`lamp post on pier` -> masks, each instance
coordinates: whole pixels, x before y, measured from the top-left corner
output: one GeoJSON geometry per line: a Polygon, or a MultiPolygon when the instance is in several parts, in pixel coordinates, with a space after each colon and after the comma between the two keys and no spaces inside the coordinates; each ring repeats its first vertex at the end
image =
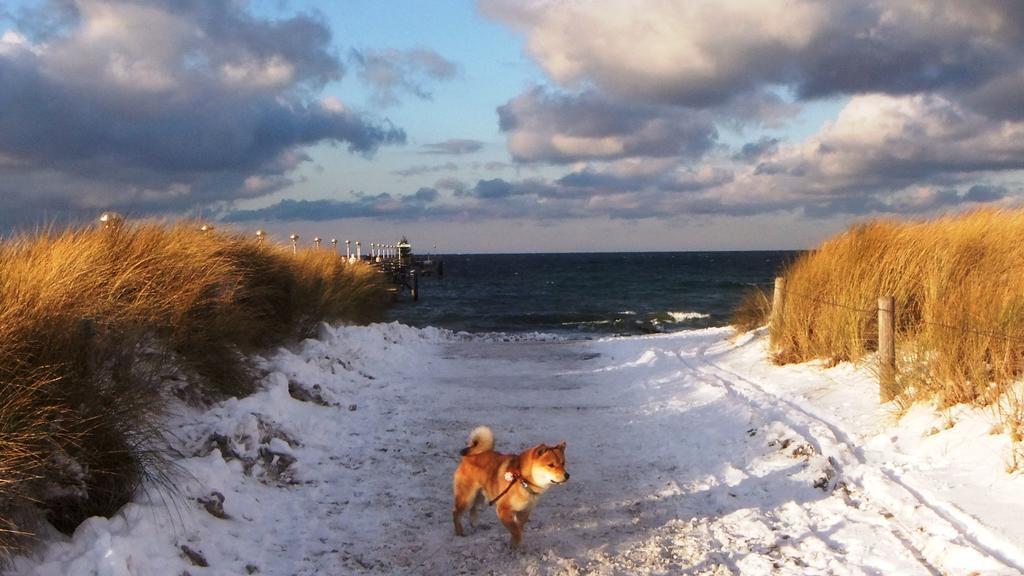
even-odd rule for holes
{"type": "Polygon", "coordinates": [[[118,228],[123,224],[124,218],[116,212],[109,211],[101,214],[99,218],[99,222],[102,229],[113,230],[118,228]]]}

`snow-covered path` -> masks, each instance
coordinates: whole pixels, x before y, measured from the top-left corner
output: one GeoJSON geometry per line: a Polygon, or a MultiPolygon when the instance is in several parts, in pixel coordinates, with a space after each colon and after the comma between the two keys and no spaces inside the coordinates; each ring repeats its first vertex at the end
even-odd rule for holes
{"type": "Polygon", "coordinates": [[[141,499],[112,520],[92,519],[71,540],[56,538],[39,559],[18,561],[16,573],[192,574],[799,574],[1015,574],[1021,571],[1024,530],[1013,523],[1024,511],[1015,496],[1024,487],[1019,478],[992,476],[992,469],[961,477],[956,485],[939,482],[959,466],[933,457],[928,444],[956,431],[937,432],[922,440],[923,415],[896,429],[875,404],[869,378],[846,365],[827,371],[807,366],[779,368],[765,364],[761,342],[748,335],[736,344],[727,329],[595,341],[483,338],[387,325],[323,330],[322,337],[265,360],[267,391],[199,414],[183,411],[176,423],[187,458],[181,464],[194,478],[183,485],[184,500],[175,515],[141,499]],[[463,539],[452,536],[450,479],[466,434],[479,423],[493,427],[499,451],[519,451],[533,443],[567,441],[568,485],[552,488],[539,502],[519,551],[507,550],[507,534],[489,509],[481,513],[480,526],[463,539]],[[213,517],[199,501],[214,491],[224,496],[225,519],[213,517]],[[966,495],[987,489],[990,507],[974,505],[966,495]],[[182,546],[201,555],[207,567],[185,557],[182,546]]]}

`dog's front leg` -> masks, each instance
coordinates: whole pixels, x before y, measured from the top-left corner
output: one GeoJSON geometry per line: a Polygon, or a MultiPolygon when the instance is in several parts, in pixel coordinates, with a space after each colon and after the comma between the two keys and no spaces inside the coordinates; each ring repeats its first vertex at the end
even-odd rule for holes
{"type": "Polygon", "coordinates": [[[511,534],[510,546],[513,548],[518,548],[522,539],[522,527],[519,522],[517,513],[510,508],[510,507],[499,505],[497,512],[499,518],[502,523],[511,534]]]}
{"type": "Polygon", "coordinates": [[[529,520],[531,509],[527,507],[526,509],[516,512],[517,521],[519,525],[521,530],[525,527],[529,520]]]}

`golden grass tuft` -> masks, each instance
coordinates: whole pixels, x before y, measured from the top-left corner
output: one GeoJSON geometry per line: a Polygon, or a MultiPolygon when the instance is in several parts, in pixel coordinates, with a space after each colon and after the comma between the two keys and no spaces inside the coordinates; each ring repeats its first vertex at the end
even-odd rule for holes
{"type": "Polygon", "coordinates": [[[817,359],[858,361],[877,349],[877,300],[882,294],[895,297],[899,377],[902,401],[935,400],[941,408],[962,402],[996,407],[1011,438],[1018,442],[1024,432],[1022,401],[1011,394],[1011,386],[1024,372],[1024,281],[1024,210],[984,210],[911,223],[879,220],[851,228],[799,258],[785,270],[786,300],[780,326],[771,333],[771,345],[779,364],[817,359]]]}
{"type": "Polygon", "coordinates": [[[373,267],[366,265],[352,266],[347,264],[332,251],[311,249],[299,253],[294,260],[295,264],[296,289],[291,298],[299,336],[309,336],[317,323],[324,321],[333,322],[342,320],[363,323],[378,319],[388,300],[386,289],[386,276],[373,267]]]}
{"type": "Polygon", "coordinates": [[[112,229],[89,228],[48,231],[0,242],[0,556],[20,546],[29,530],[22,518],[40,506],[54,525],[68,533],[90,514],[110,515],[129,500],[144,479],[166,479],[170,462],[162,454],[162,433],[158,424],[168,390],[163,390],[161,371],[172,361],[201,375],[200,391],[191,398],[212,399],[252,392],[253,384],[241,354],[310,334],[319,321],[367,322],[379,318],[388,302],[383,277],[366,263],[348,264],[332,251],[307,251],[294,256],[289,248],[260,244],[237,235],[197,231],[197,226],[188,222],[171,225],[143,223],[112,229]]]}
{"type": "Polygon", "coordinates": [[[745,292],[731,315],[730,324],[741,332],[746,332],[765,325],[768,323],[771,311],[771,294],[762,287],[753,287],[745,292]]]}

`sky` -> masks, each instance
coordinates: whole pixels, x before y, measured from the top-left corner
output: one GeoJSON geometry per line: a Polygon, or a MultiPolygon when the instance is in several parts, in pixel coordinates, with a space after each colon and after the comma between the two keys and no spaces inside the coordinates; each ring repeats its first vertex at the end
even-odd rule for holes
{"type": "Polygon", "coordinates": [[[808,248],[845,227],[872,218],[927,217],[986,206],[1019,206],[1024,158],[1024,4],[1016,0],[764,0],[448,1],[147,0],[0,0],[0,230],[26,230],[45,224],[89,221],[108,209],[136,218],[196,218],[250,234],[260,227],[279,240],[291,233],[383,243],[407,235],[418,251],[497,252],[776,249],[808,248]]]}

